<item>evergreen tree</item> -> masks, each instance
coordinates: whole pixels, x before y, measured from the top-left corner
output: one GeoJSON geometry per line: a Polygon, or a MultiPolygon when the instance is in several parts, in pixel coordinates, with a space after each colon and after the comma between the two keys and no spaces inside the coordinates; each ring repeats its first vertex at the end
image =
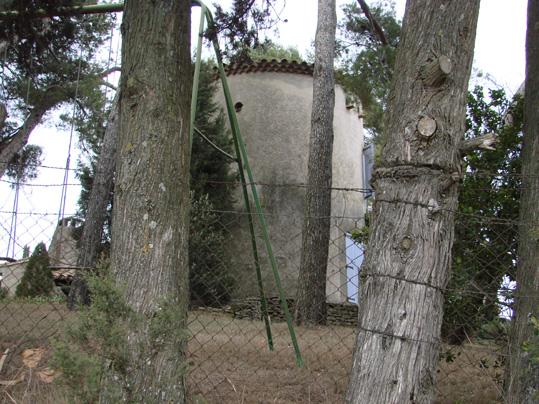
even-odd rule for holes
{"type": "Polygon", "coordinates": [[[44,243],[41,242],[37,245],[28,262],[22,278],[16,289],[16,297],[25,297],[48,296],[52,291],[54,286],[54,282],[50,266],[49,257],[44,243]]]}
{"type": "Polygon", "coordinates": [[[59,6],[68,6],[74,4],[74,0],[12,0],[0,4],[0,10],[15,10],[19,13],[17,17],[2,21],[0,29],[0,57],[3,63],[2,98],[0,102],[0,178],[4,175],[9,165],[13,166],[14,162],[24,149],[32,132],[45,118],[47,113],[67,103],[73,102],[76,96],[81,118],[88,115],[88,100],[99,96],[102,77],[108,73],[97,63],[91,62],[100,46],[105,42],[112,23],[111,17],[106,15],[91,15],[55,16],[54,9],[59,6]],[[50,17],[37,17],[33,14],[38,8],[50,13],[50,17]]]}
{"type": "Polygon", "coordinates": [[[349,4],[343,7],[344,21],[339,25],[341,37],[338,43],[338,51],[343,61],[342,66],[337,75],[337,80],[351,96],[360,99],[364,114],[364,126],[377,144],[383,144],[384,113],[387,107],[390,87],[395,63],[396,49],[400,39],[401,28],[400,24],[396,19],[396,12],[392,3],[378,1],[370,6],[370,12],[382,28],[388,44],[382,44],[376,34],[369,20],[355,2],[349,4]]]}
{"type": "MultiPolygon", "coordinates": [[[[190,216],[189,249],[190,283],[191,304],[215,306],[219,306],[229,301],[234,281],[229,272],[229,264],[223,246],[227,231],[222,222],[224,212],[232,209],[232,192],[235,176],[229,172],[230,159],[206,143],[203,138],[194,133],[191,163],[191,199],[192,203],[190,216]]],[[[217,82],[215,78],[213,62],[204,62],[201,67],[195,126],[200,131],[222,150],[230,152],[232,148],[231,137],[226,129],[224,114],[213,98],[216,90],[217,82]]]]}

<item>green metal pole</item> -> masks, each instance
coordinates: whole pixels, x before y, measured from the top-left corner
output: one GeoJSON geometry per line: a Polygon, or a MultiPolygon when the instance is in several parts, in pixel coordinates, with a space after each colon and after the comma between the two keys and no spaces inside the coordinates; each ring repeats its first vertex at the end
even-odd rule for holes
{"type": "Polygon", "coordinates": [[[45,17],[53,15],[65,15],[88,14],[96,14],[114,12],[122,12],[124,8],[124,3],[112,3],[110,4],[98,4],[92,5],[70,6],[60,6],[55,9],[53,13],[44,9],[38,9],[22,13],[14,10],[4,11],[0,12],[0,19],[12,19],[17,18],[22,15],[36,17],[45,17]]]}
{"type": "Polygon", "coordinates": [[[197,45],[195,64],[192,92],[191,105],[190,128],[189,137],[189,144],[190,156],[192,151],[193,135],[197,109],[197,105],[201,62],[202,42],[204,29],[206,8],[202,3],[201,8],[201,13],[200,17],[198,38],[197,45]]]}
{"type": "MultiPolygon", "coordinates": [[[[255,231],[252,217],[248,214],[248,220],[251,237],[251,242],[259,295],[261,300],[261,310],[265,325],[269,350],[273,351],[274,347],[270,321],[267,306],[267,302],[264,291],[262,279],[255,231]]],[[[197,47],[195,70],[191,108],[191,117],[190,144],[192,147],[192,142],[196,110],[201,58],[202,41],[204,26],[204,20],[210,12],[202,2],[194,1],[192,3],[201,7],[201,17],[199,29],[199,35],[197,47]]],[[[236,137],[233,135],[237,158],[233,159],[238,163],[243,196],[246,209],[250,213],[251,210],[245,178],[243,173],[241,155],[238,148],[236,137]]]]}
{"type": "MultiPolygon", "coordinates": [[[[292,318],[289,310],[281,283],[277,267],[277,263],[273,252],[265,219],[260,203],[252,172],[249,164],[246,149],[242,139],[237,119],[232,103],[232,99],[226,78],[218,42],[215,40],[212,40],[217,60],[219,73],[227,106],[227,110],[236,144],[239,149],[239,152],[244,164],[244,168],[250,181],[251,189],[258,219],[261,226],[264,241],[267,251],[276,286],[278,290],[282,308],[284,313],[294,349],[296,357],[296,363],[298,367],[303,367],[303,361],[292,322],[292,318]]],[[[206,14],[209,27],[213,25],[213,17],[208,10],[206,14]]],[[[193,3],[200,3],[198,0],[193,3]]],[[[240,174],[243,170],[240,167],[240,174]]]]}

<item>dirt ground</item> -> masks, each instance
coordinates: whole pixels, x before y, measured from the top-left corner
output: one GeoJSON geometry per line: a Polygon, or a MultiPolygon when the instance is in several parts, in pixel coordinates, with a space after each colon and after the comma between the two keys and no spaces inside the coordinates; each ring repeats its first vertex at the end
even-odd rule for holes
{"type": "MultiPolygon", "coordinates": [[[[190,342],[188,348],[188,361],[189,371],[187,381],[191,401],[198,404],[213,403],[342,403],[346,389],[356,331],[351,327],[323,327],[311,328],[297,327],[296,332],[305,363],[302,369],[296,368],[294,353],[285,323],[272,324],[275,351],[268,351],[263,322],[234,319],[227,314],[203,311],[192,311],[189,317],[190,342]]],[[[47,367],[47,360],[50,356],[49,339],[75,317],[60,303],[25,304],[0,302],[0,355],[9,349],[0,374],[0,403],[66,403],[64,389],[54,383],[42,382],[38,373],[47,367]],[[23,349],[45,347],[47,351],[35,369],[27,369],[20,359],[23,349]],[[17,381],[12,387],[4,382],[17,381]]],[[[441,360],[438,372],[436,404],[478,404],[499,402],[503,369],[497,365],[495,347],[489,343],[471,343],[451,350],[454,360],[450,363],[441,360]]]]}

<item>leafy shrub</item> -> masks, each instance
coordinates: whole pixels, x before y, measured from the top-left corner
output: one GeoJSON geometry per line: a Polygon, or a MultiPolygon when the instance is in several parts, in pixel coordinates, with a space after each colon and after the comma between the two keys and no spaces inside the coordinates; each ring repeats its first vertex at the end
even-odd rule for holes
{"type": "Polygon", "coordinates": [[[111,279],[107,276],[88,275],[86,279],[92,296],[92,305],[80,307],[78,322],[68,326],[65,335],[53,342],[54,350],[51,364],[62,372],[61,383],[65,384],[75,400],[86,403],[98,402],[103,382],[109,371],[120,376],[114,379],[117,383],[107,385],[107,396],[112,399],[111,402],[118,402],[126,386],[122,384],[126,373],[127,353],[127,323],[134,320],[133,313],[111,279]]]}
{"type": "Polygon", "coordinates": [[[7,298],[8,294],[8,289],[5,287],[0,287],[0,300],[7,298]]]}
{"type": "MultiPolygon", "coordinates": [[[[107,273],[102,273],[107,268],[99,268],[100,274],[90,274],[85,277],[92,299],[90,306],[81,306],[77,320],[68,324],[65,333],[53,342],[52,366],[62,372],[59,382],[65,385],[71,397],[67,402],[93,403],[102,402],[130,402],[134,403],[151,402],[144,391],[139,391],[133,387],[133,378],[131,373],[145,366],[149,358],[163,347],[180,347],[186,343],[185,316],[178,308],[178,301],[164,298],[151,316],[144,316],[135,312],[127,303],[121,290],[107,273]],[[129,337],[136,330],[135,334],[142,329],[149,340],[147,346],[142,342],[129,337]]],[[[174,379],[180,380],[185,373],[185,367],[175,369],[174,379]]]]}

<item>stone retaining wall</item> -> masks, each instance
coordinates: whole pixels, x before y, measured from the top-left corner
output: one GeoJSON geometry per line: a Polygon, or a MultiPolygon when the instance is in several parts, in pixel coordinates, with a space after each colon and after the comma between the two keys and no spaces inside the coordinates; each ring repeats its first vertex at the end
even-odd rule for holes
{"type": "MultiPolygon", "coordinates": [[[[358,314],[358,306],[354,304],[348,304],[326,303],[327,307],[327,325],[353,326],[357,326],[358,314]]],[[[235,318],[257,320],[262,319],[262,313],[261,309],[260,298],[249,298],[234,300],[230,305],[230,310],[235,318]]],[[[273,322],[285,321],[284,314],[281,308],[278,297],[268,298],[268,312],[270,317],[273,322]]],[[[287,303],[292,314],[294,307],[294,299],[287,299],[287,303]]]]}

